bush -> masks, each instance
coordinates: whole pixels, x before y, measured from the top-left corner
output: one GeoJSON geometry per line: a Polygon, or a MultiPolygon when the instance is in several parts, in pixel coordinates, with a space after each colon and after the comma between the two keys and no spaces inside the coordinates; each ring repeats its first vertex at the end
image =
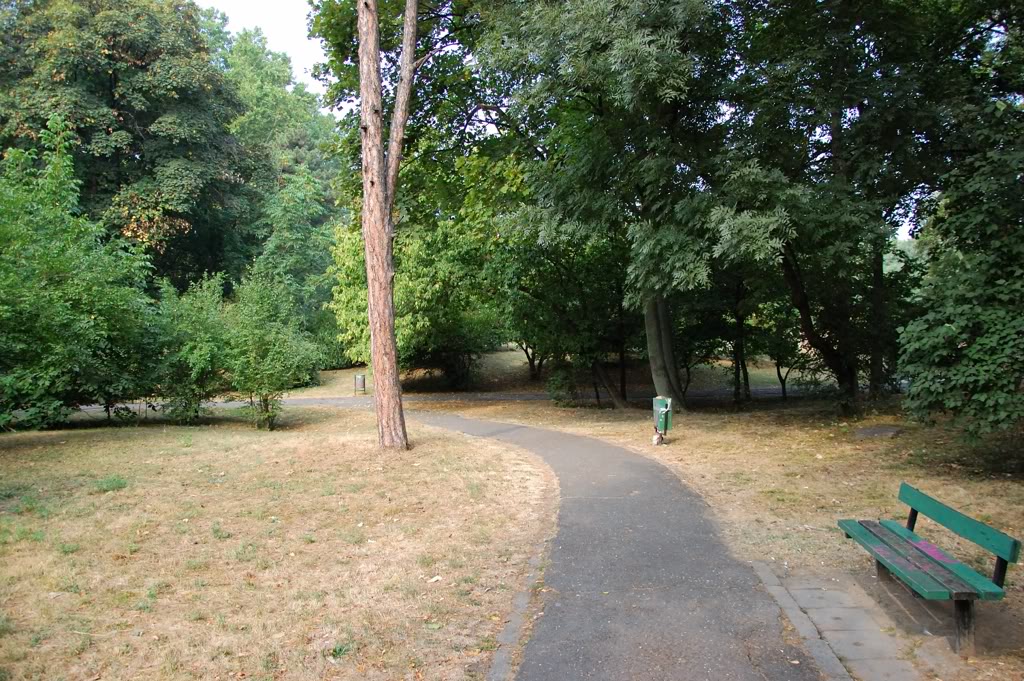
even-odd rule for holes
{"type": "Polygon", "coordinates": [[[579,395],[575,369],[569,361],[559,360],[553,363],[546,384],[546,391],[553,402],[560,406],[574,406],[578,400],[579,395]]]}
{"type": "Polygon", "coordinates": [[[1020,178],[1024,175],[1024,112],[1001,103],[981,111],[971,111],[972,138],[980,146],[973,155],[962,158],[954,171],[942,179],[942,191],[921,236],[928,258],[928,270],[917,296],[922,314],[904,327],[901,337],[900,366],[910,383],[905,405],[912,415],[926,422],[946,413],[973,436],[1014,429],[1024,422],[1024,209],[1020,178]]]}
{"type": "Polygon", "coordinates": [[[159,334],[155,333],[153,307],[143,288],[149,263],[119,239],[108,239],[103,227],[80,216],[77,185],[70,153],[73,138],[67,125],[53,117],[42,137],[44,148],[41,161],[34,151],[7,150],[0,171],[0,345],[0,428],[53,426],[79,405],[98,403],[111,408],[118,403],[150,394],[154,377],[152,368],[159,353],[159,334]]]}
{"type": "Polygon", "coordinates": [[[249,401],[251,416],[256,427],[273,429],[283,393],[290,388],[309,382],[317,370],[320,355],[310,336],[302,330],[302,322],[288,289],[280,280],[265,274],[255,274],[243,281],[236,291],[237,301],[227,308],[227,364],[233,390],[249,401]]]}
{"type": "MultiPolygon", "coordinates": [[[[474,362],[480,354],[497,347],[502,339],[502,326],[497,314],[485,296],[481,278],[483,264],[479,238],[452,223],[444,222],[427,228],[409,224],[395,241],[396,270],[394,300],[398,360],[402,369],[436,369],[442,371],[448,385],[454,388],[465,387],[470,380],[474,362]]],[[[370,336],[367,318],[367,290],[362,236],[358,231],[339,226],[336,234],[335,269],[338,279],[331,307],[337,316],[340,342],[350,362],[368,364],[370,360],[370,336]]]]}
{"type": "Polygon", "coordinates": [[[206,278],[192,285],[185,294],[179,295],[169,282],[162,284],[160,308],[160,330],[165,339],[166,348],[160,370],[159,396],[164,400],[163,408],[174,419],[182,423],[193,423],[204,414],[204,403],[227,391],[230,385],[226,375],[226,345],[227,332],[224,316],[223,279],[220,275],[206,278]]]}

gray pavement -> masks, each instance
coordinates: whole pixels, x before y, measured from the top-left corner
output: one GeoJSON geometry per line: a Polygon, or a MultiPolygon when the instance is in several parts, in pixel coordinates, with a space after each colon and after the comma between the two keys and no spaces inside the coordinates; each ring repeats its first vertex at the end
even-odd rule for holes
{"type": "Polygon", "coordinates": [[[708,516],[706,503],[667,469],[651,460],[594,439],[528,427],[466,419],[452,415],[410,412],[410,416],[427,424],[514,444],[538,454],[556,471],[562,489],[558,527],[544,575],[543,614],[535,623],[516,678],[520,681],[612,680],[617,681],[776,681],[817,681],[822,677],[813,658],[801,647],[787,642],[783,636],[784,616],[749,565],[731,557],[708,516]]]}

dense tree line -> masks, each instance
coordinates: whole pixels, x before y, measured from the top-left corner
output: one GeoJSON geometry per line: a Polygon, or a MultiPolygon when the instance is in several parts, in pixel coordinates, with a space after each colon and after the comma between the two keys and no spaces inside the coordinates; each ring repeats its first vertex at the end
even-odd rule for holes
{"type": "MultiPolygon", "coordinates": [[[[656,390],[683,404],[695,366],[729,358],[737,402],[750,399],[749,361],[772,361],[784,390],[793,372],[828,378],[845,409],[867,397],[905,390],[910,411],[924,419],[951,412],[973,433],[1008,427],[1024,419],[1023,205],[1020,190],[1024,161],[1024,14],[1005,0],[857,3],[824,0],[567,1],[379,0],[382,145],[386,146],[400,95],[405,10],[416,7],[408,119],[396,149],[402,165],[383,215],[394,256],[395,351],[400,366],[439,369],[455,386],[470,383],[475,357],[505,341],[520,346],[535,378],[547,377],[560,395],[584,375],[620,406],[628,399],[624,370],[631,356],[647,360],[656,390]]],[[[259,31],[230,35],[223,16],[185,1],[24,0],[0,9],[0,141],[5,149],[1,320],[4,337],[2,425],[51,423],[75,405],[159,396],[183,419],[192,419],[208,396],[234,390],[259,403],[284,389],[240,365],[239,343],[256,348],[286,383],[306,380],[314,368],[371,360],[367,295],[358,14],[355,0],[314,1],[310,29],[327,47],[328,103],[345,112],[336,122],[292,76],[287,57],[270,51],[259,31]],[[239,329],[248,317],[270,320],[264,337],[239,329]],[[272,358],[278,344],[295,351],[272,358]]],[[[384,149],[382,173],[397,155],[384,149]]]]}
{"type": "MultiPolygon", "coordinates": [[[[773,359],[782,384],[794,366],[831,377],[845,409],[861,398],[909,388],[908,406],[920,418],[950,411],[976,432],[1020,422],[1023,299],[1017,294],[1023,214],[1019,199],[1022,100],[1022,16],[1015,4],[1002,1],[849,3],[816,0],[697,2],[595,0],[559,2],[438,0],[419,4],[419,73],[406,144],[408,182],[397,196],[399,276],[404,247],[430,248],[440,263],[457,248],[464,277],[442,280],[452,297],[460,288],[489,302],[503,324],[503,338],[519,343],[535,368],[552,359],[597,368],[610,355],[640,352],[648,358],[657,391],[683,400],[691,368],[704,361],[732,356],[737,401],[748,397],[747,357],[773,359]],[[909,249],[895,237],[910,229],[918,245],[909,249]],[[447,249],[440,233],[461,234],[447,249]]],[[[357,104],[355,4],[349,0],[323,0],[316,5],[315,30],[329,47],[335,101],[357,104]]],[[[379,2],[385,82],[396,83],[403,2],[379,2]]],[[[335,307],[351,306],[349,288],[342,285],[335,307]]],[[[469,333],[472,324],[458,323],[447,334],[469,333]]]]}
{"type": "Polygon", "coordinates": [[[230,35],[224,16],[183,1],[135,0],[128,2],[47,0],[8,3],[1,12],[4,34],[0,42],[0,144],[5,147],[0,275],[3,279],[0,427],[49,426],[80,405],[99,404],[110,414],[130,414],[121,404],[134,400],[160,401],[180,421],[194,421],[208,399],[231,392],[249,399],[259,425],[272,425],[281,391],[314,379],[317,367],[345,364],[334,316],[324,309],[330,298],[333,221],[342,217],[331,187],[339,168],[330,149],[337,139],[334,118],[320,111],[318,98],[293,82],[288,56],[270,51],[259,30],[230,35]]]}

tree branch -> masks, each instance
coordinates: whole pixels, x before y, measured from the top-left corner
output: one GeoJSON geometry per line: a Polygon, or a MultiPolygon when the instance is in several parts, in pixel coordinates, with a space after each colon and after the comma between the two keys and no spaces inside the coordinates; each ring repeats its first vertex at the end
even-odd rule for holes
{"type": "Polygon", "coordinates": [[[390,217],[394,204],[405,129],[408,118],[413,83],[415,76],[415,65],[414,61],[417,29],[417,8],[418,0],[406,0],[404,15],[402,50],[400,61],[399,80],[396,95],[395,106],[391,124],[386,164],[385,193],[385,205],[388,217],[388,225],[392,225],[390,217]]]}

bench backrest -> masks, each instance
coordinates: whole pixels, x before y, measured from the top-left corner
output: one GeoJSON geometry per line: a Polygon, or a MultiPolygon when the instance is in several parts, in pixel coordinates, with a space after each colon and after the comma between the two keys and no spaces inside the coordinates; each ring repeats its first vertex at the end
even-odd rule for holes
{"type": "Polygon", "coordinates": [[[971,541],[1010,563],[1018,562],[1021,549],[1021,542],[996,529],[963,514],[943,504],[904,482],[900,487],[899,500],[965,539],[971,541]]]}

